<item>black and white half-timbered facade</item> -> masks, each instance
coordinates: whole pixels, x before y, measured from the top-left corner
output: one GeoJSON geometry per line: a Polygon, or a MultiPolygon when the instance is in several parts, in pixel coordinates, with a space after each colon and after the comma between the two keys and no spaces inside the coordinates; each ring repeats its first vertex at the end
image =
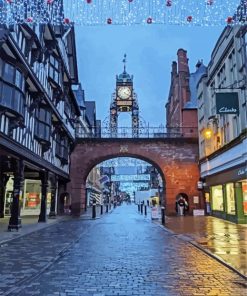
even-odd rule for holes
{"type": "Polygon", "coordinates": [[[26,24],[0,27],[0,217],[10,215],[9,229],[18,229],[21,225],[21,215],[39,215],[39,222],[45,222],[47,215],[54,217],[57,212],[63,213],[67,201],[66,185],[69,180],[70,155],[75,141],[75,124],[81,113],[71,86],[78,84],[78,78],[74,27],[65,25],[53,26],[49,24],[40,25],[26,24]]]}

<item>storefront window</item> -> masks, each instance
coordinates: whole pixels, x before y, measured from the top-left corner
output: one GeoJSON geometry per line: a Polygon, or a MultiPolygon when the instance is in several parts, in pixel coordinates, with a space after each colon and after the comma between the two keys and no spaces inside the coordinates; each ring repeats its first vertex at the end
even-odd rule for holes
{"type": "Polygon", "coordinates": [[[228,183],[230,184],[226,184],[226,190],[227,206],[227,213],[230,214],[235,214],[236,212],[235,202],[234,185],[233,183],[228,183]]]}
{"type": "Polygon", "coordinates": [[[242,185],[243,199],[243,207],[244,215],[247,215],[247,179],[246,181],[242,181],[242,185]]]}
{"type": "Polygon", "coordinates": [[[215,186],[211,187],[212,197],[212,208],[213,210],[224,211],[223,193],[222,186],[222,185],[217,185],[219,186],[215,186]]]}

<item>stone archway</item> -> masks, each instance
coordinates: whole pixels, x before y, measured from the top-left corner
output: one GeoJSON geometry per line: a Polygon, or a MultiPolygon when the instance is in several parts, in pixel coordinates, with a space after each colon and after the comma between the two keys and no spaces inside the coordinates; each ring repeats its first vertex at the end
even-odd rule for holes
{"type": "MultiPolygon", "coordinates": [[[[165,182],[166,200],[166,212],[169,216],[175,214],[175,208],[176,196],[181,192],[186,192],[190,200],[194,195],[198,195],[197,186],[197,182],[199,178],[198,159],[198,148],[196,139],[180,138],[176,139],[111,139],[80,139],[75,148],[71,156],[71,181],[68,188],[72,198],[72,214],[79,215],[85,210],[85,189],[86,179],[91,169],[102,161],[117,157],[131,157],[141,159],[154,165],[160,172],[165,182]]],[[[189,209],[193,211],[193,206],[189,209]]]]}

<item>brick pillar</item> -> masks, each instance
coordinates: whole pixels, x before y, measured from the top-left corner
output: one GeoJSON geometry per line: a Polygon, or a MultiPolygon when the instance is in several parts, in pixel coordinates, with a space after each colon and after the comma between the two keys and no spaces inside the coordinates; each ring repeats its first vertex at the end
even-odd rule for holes
{"type": "Polygon", "coordinates": [[[77,179],[78,181],[77,183],[76,180],[74,180],[72,181],[69,187],[69,192],[71,196],[71,211],[72,215],[76,216],[80,216],[85,210],[86,191],[85,184],[82,183],[82,179],[77,179]]]}

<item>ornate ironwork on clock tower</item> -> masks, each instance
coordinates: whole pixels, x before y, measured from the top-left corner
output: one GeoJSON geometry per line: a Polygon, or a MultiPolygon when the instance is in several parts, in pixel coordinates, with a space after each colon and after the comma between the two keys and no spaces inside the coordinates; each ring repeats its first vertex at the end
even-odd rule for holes
{"type": "Polygon", "coordinates": [[[124,70],[121,74],[116,76],[116,90],[112,96],[112,101],[110,107],[110,131],[112,137],[117,137],[118,131],[118,117],[119,113],[124,112],[131,112],[132,122],[132,137],[139,137],[139,108],[136,94],[133,87],[133,75],[130,76],[126,71],[126,53],[123,60],[124,66],[124,70]]]}

